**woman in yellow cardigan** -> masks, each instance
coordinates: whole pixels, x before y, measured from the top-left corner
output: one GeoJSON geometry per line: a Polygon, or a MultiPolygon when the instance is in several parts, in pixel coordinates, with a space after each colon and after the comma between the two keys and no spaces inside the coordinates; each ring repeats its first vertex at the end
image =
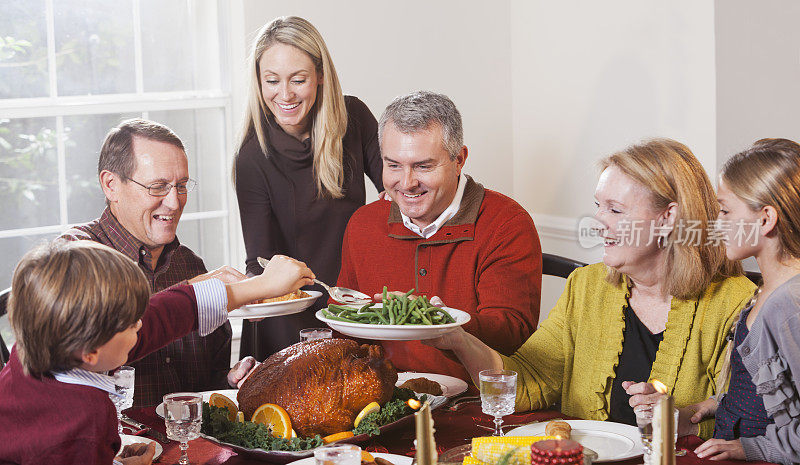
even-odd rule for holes
{"type": "MultiPolygon", "coordinates": [[[[723,362],[727,333],[739,312],[753,294],[755,286],[741,274],[741,266],[726,259],[722,241],[710,229],[719,212],[713,188],[700,163],[686,146],[673,140],[659,139],[630,147],[601,161],[602,172],[595,193],[598,229],[604,241],[603,262],[573,271],[559,300],[539,329],[510,357],[502,356],[463,330],[427,342],[439,348],[453,350],[477,383],[479,370],[502,367],[518,372],[516,411],[546,408],[560,401],[562,413],[584,419],[607,420],[636,424],[632,406],[653,402],[651,379],[664,382],[680,408],[696,403],[717,392],[715,381],[723,362]]],[[[710,438],[714,422],[689,425],[689,414],[681,413],[681,434],[695,433],[710,438]]]]}

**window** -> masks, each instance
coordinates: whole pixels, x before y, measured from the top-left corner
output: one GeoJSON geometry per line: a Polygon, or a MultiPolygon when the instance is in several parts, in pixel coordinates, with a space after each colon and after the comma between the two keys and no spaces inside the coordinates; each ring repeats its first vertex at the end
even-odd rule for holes
{"type": "Polygon", "coordinates": [[[226,155],[232,150],[230,96],[223,74],[223,7],[211,0],[0,0],[0,115],[0,203],[3,207],[0,229],[0,289],[9,286],[15,264],[35,243],[55,237],[71,225],[97,219],[104,207],[104,197],[98,183],[96,168],[99,151],[106,132],[124,118],[143,117],[168,125],[185,141],[192,177],[198,181],[198,188],[190,194],[178,231],[179,240],[203,257],[209,270],[230,262],[228,194],[229,172],[226,155]]]}

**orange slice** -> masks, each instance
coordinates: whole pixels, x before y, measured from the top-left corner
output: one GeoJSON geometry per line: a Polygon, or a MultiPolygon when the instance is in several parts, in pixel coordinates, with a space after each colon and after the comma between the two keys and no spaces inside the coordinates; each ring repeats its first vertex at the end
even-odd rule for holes
{"type": "Polygon", "coordinates": [[[236,421],[238,409],[235,403],[229,398],[222,394],[216,393],[212,393],[209,399],[209,405],[221,408],[226,408],[228,411],[228,420],[232,422],[236,421]]]}
{"type": "Polygon", "coordinates": [[[375,461],[374,456],[372,456],[369,452],[365,451],[362,450],[361,455],[361,460],[362,462],[371,463],[375,461]]]}
{"type": "Polygon", "coordinates": [[[343,432],[332,434],[323,438],[323,444],[327,444],[352,437],[354,436],[354,432],[350,431],[343,432]]]}
{"type": "Polygon", "coordinates": [[[282,407],[274,404],[267,403],[260,406],[254,413],[251,420],[254,423],[260,423],[268,426],[274,437],[279,437],[287,439],[291,438],[292,427],[289,415],[282,407]]]}
{"type": "Polygon", "coordinates": [[[365,416],[371,413],[380,411],[380,405],[376,402],[372,402],[365,406],[362,410],[357,416],[354,422],[354,428],[357,428],[365,416]]]}

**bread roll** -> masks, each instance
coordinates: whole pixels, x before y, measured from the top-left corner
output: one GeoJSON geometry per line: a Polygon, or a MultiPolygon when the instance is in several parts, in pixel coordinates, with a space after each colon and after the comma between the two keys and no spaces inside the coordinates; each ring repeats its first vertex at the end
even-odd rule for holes
{"type": "Polygon", "coordinates": [[[563,439],[570,439],[571,435],[571,428],[569,424],[563,421],[558,420],[554,420],[547,423],[545,430],[545,434],[548,436],[557,436],[563,439]]]}

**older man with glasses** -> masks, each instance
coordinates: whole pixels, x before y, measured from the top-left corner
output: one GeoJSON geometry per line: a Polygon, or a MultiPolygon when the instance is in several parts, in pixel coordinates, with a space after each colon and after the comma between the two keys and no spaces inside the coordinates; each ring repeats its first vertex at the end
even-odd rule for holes
{"type": "MultiPolygon", "coordinates": [[[[92,240],[114,248],[138,263],[148,280],[154,293],[181,282],[195,282],[215,276],[227,282],[245,278],[239,271],[226,266],[208,273],[202,259],[177,240],[176,230],[188,196],[198,183],[189,177],[187,156],[182,141],[167,127],[157,123],[140,119],[130,119],[110,130],[102,147],[98,164],[98,175],[108,205],[98,220],[67,230],[61,237],[70,240],[92,240]]],[[[156,406],[165,393],[184,391],[202,391],[227,387],[226,376],[230,364],[231,326],[227,323],[207,336],[201,337],[195,332],[130,365],[136,367],[134,406],[156,406]]]]}

